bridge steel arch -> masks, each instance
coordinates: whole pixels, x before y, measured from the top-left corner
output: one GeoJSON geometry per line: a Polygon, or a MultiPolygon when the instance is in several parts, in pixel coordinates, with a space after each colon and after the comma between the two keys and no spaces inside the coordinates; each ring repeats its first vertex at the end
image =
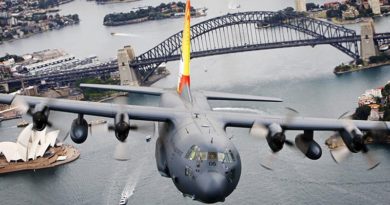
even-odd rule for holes
{"type": "MultiPolygon", "coordinates": [[[[281,12],[261,11],[254,11],[229,14],[207,20],[203,22],[196,24],[191,27],[191,53],[192,58],[247,51],[260,50],[279,48],[303,46],[313,46],[321,44],[330,44],[351,57],[355,59],[359,58],[358,42],[360,38],[355,31],[323,21],[304,16],[302,14],[281,12]]],[[[180,31],[146,52],[135,58],[130,64],[132,68],[136,69],[141,83],[147,83],[148,79],[155,71],[161,63],[170,61],[179,60],[181,55],[181,47],[182,31],[180,31]]]]}

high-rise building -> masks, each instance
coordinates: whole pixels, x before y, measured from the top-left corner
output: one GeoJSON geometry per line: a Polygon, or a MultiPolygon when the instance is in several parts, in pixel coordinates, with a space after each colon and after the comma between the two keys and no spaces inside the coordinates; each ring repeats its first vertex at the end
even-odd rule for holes
{"type": "Polygon", "coordinates": [[[373,14],[378,15],[382,14],[381,13],[380,6],[380,1],[378,0],[369,0],[369,4],[373,12],[373,14]]]}
{"type": "Polygon", "coordinates": [[[306,1],[304,0],[295,0],[296,8],[295,8],[297,12],[305,12],[307,11],[306,6],[306,1]]]}

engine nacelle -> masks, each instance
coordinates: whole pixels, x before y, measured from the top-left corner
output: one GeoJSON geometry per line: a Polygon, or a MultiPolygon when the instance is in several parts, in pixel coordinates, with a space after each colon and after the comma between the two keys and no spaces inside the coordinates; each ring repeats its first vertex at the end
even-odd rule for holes
{"type": "Polygon", "coordinates": [[[45,105],[37,105],[37,106],[31,114],[32,115],[33,127],[34,130],[41,131],[45,129],[48,124],[51,124],[48,122],[49,112],[49,108],[45,105]]]}
{"type": "Polygon", "coordinates": [[[343,141],[347,147],[351,152],[356,153],[362,150],[364,145],[363,137],[363,133],[355,126],[352,125],[345,128],[345,129],[339,132],[340,135],[343,141]]]}
{"type": "Polygon", "coordinates": [[[70,134],[72,141],[78,144],[85,142],[88,136],[88,124],[86,120],[84,119],[82,115],[79,115],[79,117],[73,120],[71,127],[70,134]]]}
{"type": "Polygon", "coordinates": [[[269,132],[266,138],[268,144],[270,148],[273,152],[277,152],[281,150],[282,149],[286,139],[286,137],[280,125],[274,123],[268,126],[268,128],[269,132]]]}
{"type": "Polygon", "coordinates": [[[316,160],[320,158],[322,155],[322,150],[318,143],[313,140],[313,131],[305,131],[305,132],[296,136],[295,140],[295,144],[300,151],[307,157],[312,160],[316,160]]]}
{"type": "Polygon", "coordinates": [[[115,119],[115,123],[114,128],[116,138],[120,141],[123,142],[126,140],[129,134],[130,128],[130,123],[128,115],[125,113],[118,113],[115,119]]]}

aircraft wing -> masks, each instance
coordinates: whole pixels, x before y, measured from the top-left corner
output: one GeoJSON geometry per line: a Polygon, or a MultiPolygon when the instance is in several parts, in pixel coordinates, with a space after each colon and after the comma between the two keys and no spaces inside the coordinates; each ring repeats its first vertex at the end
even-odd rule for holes
{"type": "Polygon", "coordinates": [[[249,101],[268,102],[282,102],[282,99],[278,98],[261,96],[244,95],[240,94],[235,94],[222,92],[202,91],[203,95],[209,100],[219,100],[238,101],[249,101]]]}
{"type": "Polygon", "coordinates": [[[163,93],[165,92],[165,90],[161,88],[149,87],[128,86],[113,85],[93,84],[80,84],[80,87],[85,88],[90,88],[104,90],[111,90],[123,92],[135,93],[152,95],[159,96],[163,93]]]}
{"type": "Polygon", "coordinates": [[[370,121],[352,120],[338,119],[316,118],[296,117],[289,119],[285,117],[275,116],[262,116],[258,114],[246,113],[213,112],[216,116],[218,118],[224,123],[225,127],[238,127],[251,128],[255,124],[259,124],[267,126],[273,123],[279,124],[283,129],[288,130],[307,130],[330,131],[336,131],[345,129],[346,126],[352,124],[358,128],[363,131],[376,130],[389,130],[390,126],[389,122],[370,121]]]}
{"type": "Polygon", "coordinates": [[[17,100],[22,100],[27,103],[29,107],[33,107],[40,104],[46,105],[50,110],[66,112],[81,114],[98,116],[107,117],[115,117],[118,112],[127,112],[130,119],[150,121],[163,121],[174,120],[175,113],[180,112],[180,111],[167,108],[163,108],[147,106],[122,105],[106,103],[89,102],[59,99],[51,99],[38,97],[22,96],[14,96],[10,95],[0,94],[0,104],[11,104],[13,100],[19,99],[17,100]]]}

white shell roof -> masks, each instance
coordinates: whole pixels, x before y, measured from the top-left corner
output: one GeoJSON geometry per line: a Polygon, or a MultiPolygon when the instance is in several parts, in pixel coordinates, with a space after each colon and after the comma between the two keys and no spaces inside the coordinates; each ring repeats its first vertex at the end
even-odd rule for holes
{"type": "Polygon", "coordinates": [[[38,157],[42,157],[46,151],[50,146],[54,146],[57,138],[59,134],[59,130],[53,131],[46,133],[47,130],[45,129],[42,131],[32,131],[32,124],[28,125],[19,135],[17,139],[16,143],[12,142],[0,142],[0,154],[4,155],[7,161],[7,162],[20,160],[25,161],[32,159],[34,160],[38,157]]]}

